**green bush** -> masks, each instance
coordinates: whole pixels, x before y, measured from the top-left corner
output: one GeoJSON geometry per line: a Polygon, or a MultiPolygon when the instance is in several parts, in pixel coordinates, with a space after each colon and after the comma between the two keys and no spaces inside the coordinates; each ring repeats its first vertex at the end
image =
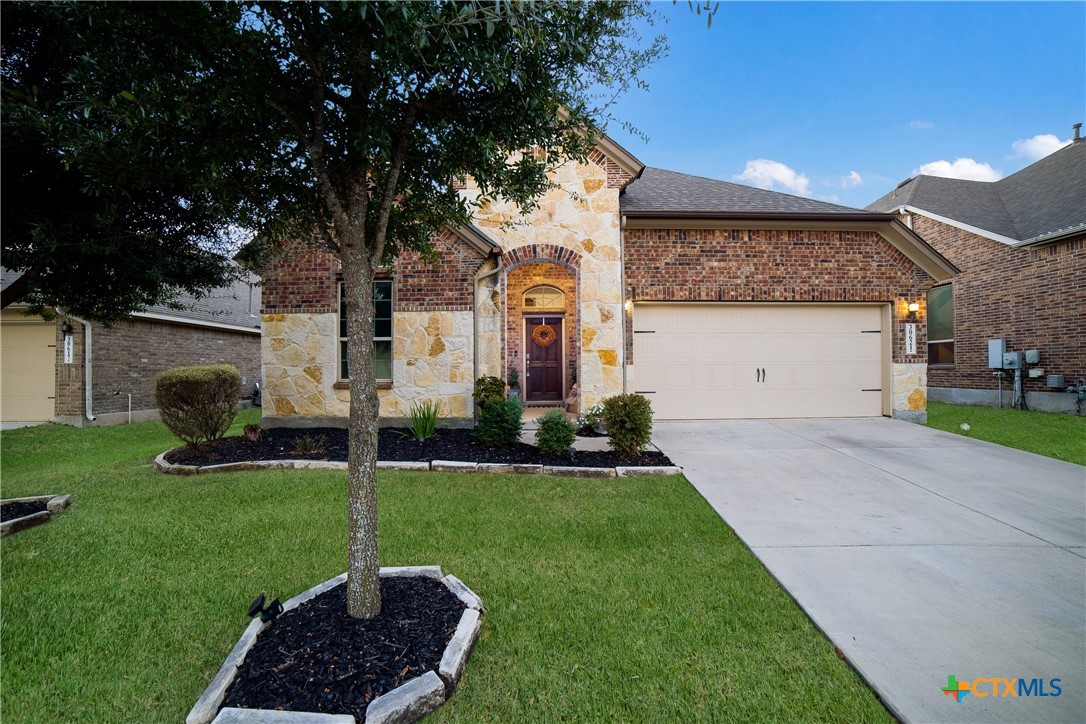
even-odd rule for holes
{"type": "Polygon", "coordinates": [[[189,445],[222,437],[233,422],[241,395],[240,377],[237,369],[229,365],[180,367],[167,370],[156,378],[155,399],[162,421],[173,434],[189,445]]]}
{"type": "Polygon", "coordinates": [[[437,403],[429,400],[421,404],[413,403],[410,413],[411,425],[411,438],[418,441],[424,441],[435,434],[439,410],[437,403]]]}
{"type": "Polygon", "coordinates": [[[536,444],[540,452],[547,455],[564,456],[568,455],[576,436],[576,430],[572,422],[568,419],[563,411],[555,409],[544,414],[538,420],[538,428],[535,436],[536,444]]]}
{"type": "Polygon", "coordinates": [[[603,403],[602,416],[607,429],[610,448],[619,454],[628,457],[640,455],[649,443],[652,429],[652,410],[648,399],[639,394],[623,394],[606,399],[603,403]]]}
{"type": "Polygon", "coordinates": [[[519,397],[512,397],[483,404],[476,433],[481,442],[488,447],[497,448],[511,447],[516,445],[520,440],[522,425],[523,404],[519,397]]]}
{"type": "Polygon", "coordinates": [[[497,402],[505,399],[506,395],[505,383],[500,378],[493,376],[483,376],[476,380],[473,392],[473,397],[477,403],[483,406],[493,402],[497,402]]]}

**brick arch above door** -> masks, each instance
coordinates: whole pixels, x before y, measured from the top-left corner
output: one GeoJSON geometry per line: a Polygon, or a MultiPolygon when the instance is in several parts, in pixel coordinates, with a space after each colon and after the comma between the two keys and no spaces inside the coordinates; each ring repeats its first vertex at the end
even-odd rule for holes
{"type": "Polygon", "coordinates": [[[501,256],[502,265],[507,271],[526,263],[539,262],[548,262],[560,265],[576,271],[580,268],[582,259],[581,255],[573,249],[553,244],[537,244],[533,243],[507,250],[501,256]]]}

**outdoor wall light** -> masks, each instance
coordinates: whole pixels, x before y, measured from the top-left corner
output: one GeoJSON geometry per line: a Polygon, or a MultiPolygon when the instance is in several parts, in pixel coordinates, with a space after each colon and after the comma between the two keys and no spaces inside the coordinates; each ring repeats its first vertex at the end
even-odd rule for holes
{"type": "Polygon", "coordinates": [[[64,336],[70,335],[73,331],[73,326],[66,320],[60,325],[60,330],[64,336]]]}
{"type": "Polygon", "coordinates": [[[908,303],[908,319],[916,319],[920,308],[919,302],[912,302],[908,303]]]}

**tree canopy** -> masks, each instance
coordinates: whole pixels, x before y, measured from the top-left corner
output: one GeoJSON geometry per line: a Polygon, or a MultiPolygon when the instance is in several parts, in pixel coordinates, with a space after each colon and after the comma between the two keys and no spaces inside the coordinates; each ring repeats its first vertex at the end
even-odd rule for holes
{"type": "MultiPolygon", "coordinates": [[[[648,2],[600,2],[440,0],[431,2],[371,3],[250,2],[69,4],[25,7],[22,24],[63,23],[67,43],[41,79],[31,70],[42,41],[14,29],[20,61],[4,68],[5,118],[11,89],[14,128],[45,150],[51,178],[76,173],[56,195],[86,200],[94,243],[80,246],[74,242],[85,229],[59,230],[42,226],[43,209],[26,224],[24,265],[43,257],[51,275],[61,263],[59,248],[104,250],[110,229],[138,228],[141,240],[164,255],[201,250],[216,225],[250,229],[263,244],[274,245],[286,237],[308,239],[338,254],[346,287],[349,366],[352,372],[349,466],[348,607],[353,616],[372,616],[379,610],[375,471],[378,405],[372,367],[373,271],[406,248],[426,253],[434,231],[470,221],[472,204],[501,197],[530,210],[549,185],[548,171],[568,159],[585,159],[617,96],[641,83],[640,73],[666,50],[663,37],[641,35],[655,20],[648,2]],[[482,197],[470,198],[457,191],[456,180],[469,176],[477,182],[482,197]],[[145,234],[159,234],[157,248],[145,234]]],[[[159,281],[178,282],[171,271],[152,265],[159,281]]],[[[4,6],[5,45],[8,34],[9,3],[4,6]]]]}

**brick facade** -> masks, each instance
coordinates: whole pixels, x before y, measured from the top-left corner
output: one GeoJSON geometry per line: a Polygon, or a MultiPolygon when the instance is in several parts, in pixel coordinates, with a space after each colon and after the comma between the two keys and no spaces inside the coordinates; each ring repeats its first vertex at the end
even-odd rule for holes
{"type": "Polygon", "coordinates": [[[261,314],[300,313],[338,313],[338,294],[339,260],[328,250],[299,242],[295,242],[282,250],[277,260],[261,272],[262,281],[261,314]]]}
{"type": "MultiPolygon", "coordinates": [[[[923,321],[925,293],[934,280],[877,232],[858,231],[747,230],[741,229],[626,229],[624,233],[626,298],[635,301],[792,302],[874,302],[891,304],[893,356],[894,363],[926,363],[926,338],[923,321]],[[910,301],[919,301],[917,355],[905,354],[904,329],[910,301]]],[[[632,362],[632,325],[627,323],[626,346],[627,361],[632,362]]]]}
{"type": "MultiPolygon", "coordinates": [[[[928,367],[929,386],[941,388],[996,389],[996,382],[987,363],[987,339],[1006,338],[1008,350],[1039,349],[1045,374],[1064,374],[1069,385],[1086,372],[1086,234],[1047,246],[1016,248],[914,213],[912,220],[914,230],[962,271],[953,281],[955,326],[954,365],[928,367]]],[[[1047,391],[1044,378],[1024,379],[1024,389],[1033,392],[1047,391]]]]}

